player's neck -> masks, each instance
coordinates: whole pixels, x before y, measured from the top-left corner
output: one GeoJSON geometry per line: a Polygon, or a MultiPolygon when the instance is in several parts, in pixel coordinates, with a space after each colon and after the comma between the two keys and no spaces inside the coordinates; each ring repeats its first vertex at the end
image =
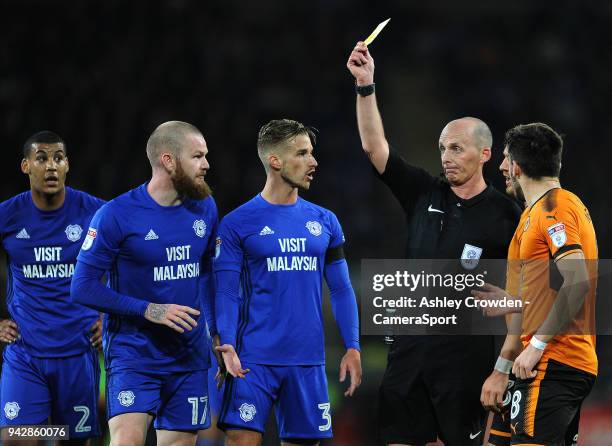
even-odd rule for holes
{"type": "Polygon", "coordinates": [[[466,200],[470,199],[484,191],[488,187],[481,173],[478,174],[476,174],[465,183],[457,186],[451,185],[451,190],[460,198],[466,200]]]}
{"type": "Polygon", "coordinates": [[[528,206],[532,206],[536,201],[552,189],[561,187],[559,179],[552,177],[545,177],[539,180],[534,180],[524,176],[520,178],[519,183],[524,194],[528,206]]]}
{"type": "Polygon", "coordinates": [[[296,203],[298,198],[298,189],[289,185],[285,182],[279,179],[275,180],[274,178],[268,177],[265,186],[261,193],[262,198],[269,203],[274,204],[287,205],[296,203]]]}
{"type": "Polygon", "coordinates": [[[181,198],[175,188],[169,176],[167,178],[163,178],[154,174],[147,186],[147,191],[154,201],[161,206],[171,206],[180,205],[182,202],[181,198]]]}
{"type": "Polygon", "coordinates": [[[58,209],[63,206],[65,199],[65,188],[62,188],[60,191],[54,194],[46,194],[35,189],[31,189],[32,200],[36,208],[42,211],[52,211],[58,209]]]}

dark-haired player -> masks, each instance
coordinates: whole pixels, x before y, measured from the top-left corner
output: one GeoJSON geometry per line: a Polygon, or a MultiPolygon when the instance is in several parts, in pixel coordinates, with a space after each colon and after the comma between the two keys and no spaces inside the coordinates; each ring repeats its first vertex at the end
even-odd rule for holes
{"type": "Polygon", "coordinates": [[[313,153],[314,130],[291,119],[269,121],[259,132],[258,152],[267,176],[262,192],[227,215],[221,222],[214,269],[218,286],[216,304],[223,356],[227,370],[232,375],[226,384],[219,424],[227,433],[229,446],[255,446],[260,444],[266,420],[274,406],[283,444],[317,445],[320,439],[332,437],[331,411],[325,372],[324,330],[322,308],[322,288],[324,276],[329,287],[333,311],[347,350],[340,364],[340,380],[344,381],[347,371],[350,375],[351,384],[345,395],[352,395],[361,382],[361,371],[357,307],[343,251],[344,236],[336,216],[328,210],[300,198],[297,190],[308,190],[317,166],[313,153]]]}
{"type": "Polygon", "coordinates": [[[150,181],[110,201],[95,214],[80,252],[72,286],[72,296],[76,301],[109,314],[104,331],[105,365],[107,369],[107,401],[111,443],[119,445],[144,445],[148,428],[153,418],[159,445],[190,446],[195,445],[197,432],[210,426],[207,383],[210,349],[207,341],[206,322],[212,335],[216,333],[213,304],[214,290],[210,279],[217,225],[217,208],[205,179],[209,166],[207,159],[208,149],[202,133],[191,124],[172,120],[161,125],[150,135],[146,151],[153,171],[150,181]],[[110,277],[110,288],[103,287],[99,279],[108,270],[110,277]],[[202,311],[207,319],[197,318],[202,311]]]}
{"type": "MultiPolygon", "coordinates": [[[[507,363],[517,358],[511,366],[517,380],[511,393],[508,429],[501,423],[495,424],[490,441],[493,445],[518,444],[572,445],[577,443],[580,407],[593,385],[598,370],[593,326],[598,250],[593,226],[587,209],[577,196],[561,188],[559,180],[563,142],[561,137],[546,124],[534,123],[511,128],[506,134],[503,164],[499,167],[506,177],[507,187],[514,195],[523,197],[528,205],[521,218],[510,247],[509,256],[520,260],[520,284],[516,292],[524,303],[523,311],[512,315],[514,322],[520,324],[521,339],[515,334],[520,331],[509,332],[503,349],[507,363]],[[549,268],[555,268],[562,277],[557,288],[549,279],[555,275],[549,268]],[[549,266],[549,259],[554,260],[554,266],[549,266]]],[[[487,408],[499,410],[507,381],[507,374],[493,372],[483,386],[483,403],[487,408]]],[[[480,298],[496,298],[484,293],[480,298]]]]}
{"type": "Polygon", "coordinates": [[[15,438],[10,437],[6,428],[11,426],[46,424],[48,419],[55,425],[69,425],[69,435],[74,444],[84,443],[86,439],[99,434],[97,411],[99,364],[94,346],[101,342],[101,326],[97,312],[70,301],[70,284],[79,250],[92,217],[103,201],[88,194],[64,186],[69,167],[65,141],[50,130],[33,134],[24,144],[21,171],[29,177],[30,191],[22,193],[0,204],[0,238],[9,260],[7,294],[6,299],[11,319],[0,320],[0,341],[9,343],[4,352],[0,396],[0,423],[4,444],[13,444],[15,438]]]}

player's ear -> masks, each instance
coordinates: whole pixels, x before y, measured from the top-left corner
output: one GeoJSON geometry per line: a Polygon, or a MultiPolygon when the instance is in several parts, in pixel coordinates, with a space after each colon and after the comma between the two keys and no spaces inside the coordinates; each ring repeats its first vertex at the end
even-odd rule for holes
{"type": "Polygon", "coordinates": [[[274,154],[270,154],[268,158],[268,163],[270,167],[274,170],[280,170],[282,167],[282,161],[278,156],[274,154]]]}
{"type": "Polygon", "coordinates": [[[66,173],[70,172],[69,171],[69,160],[67,156],[65,157],[66,169],[66,173]]]}
{"type": "Polygon", "coordinates": [[[510,169],[512,169],[512,173],[515,178],[520,178],[522,174],[522,171],[520,167],[515,161],[511,161],[510,169]]]}
{"type": "Polygon", "coordinates": [[[23,158],[21,162],[21,170],[23,174],[29,175],[30,173],[30,166],[29,161],[27,158],[23,158]]]}
{"type": "Polygon", "coordinates": [[[176,166],[176,164],[174,156],[169,152],[162,152],[160,155],[160,160],[162,165],[167,172],[173,172],[176,166]]]}

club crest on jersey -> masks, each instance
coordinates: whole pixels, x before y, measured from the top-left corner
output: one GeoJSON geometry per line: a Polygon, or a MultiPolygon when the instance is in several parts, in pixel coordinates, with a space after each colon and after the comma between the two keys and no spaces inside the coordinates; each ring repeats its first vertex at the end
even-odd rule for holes
{"type": "Polygon", "coordinates": [[[197,236],[202,238],[205,235],[207,226],[204,220],[195,220],[193,224],[193,228],[197,236]]]}
{"type": "Polygon", "coordinates": [[[68,239],[69,240],[73,242],[80,240],[82,233],[82,229],[80,225],[76,224],[74,225],[68,225],[65,230],[66,235],[68,239]]]}
{"type": "Polygon", "coordinates": [[[252,404],[247,403],[243,403],[239,408],[240,416],[241,419],[246,422],[249,422],[253,420],[257,412],[255,406],[252,404]]]}
{"type": "Polygon", "coordinates": [[[322,227],[320,223],[316,221],[309,221],[306,223],[306,227],[312,235],[316,236],[320,236],[322,232],[322,227]]]}
{"type": "Polygon", "coordinates": [[[133,405],[135,398],[135,397],[134,393],[130,390],[126,391],[123,391],[119,392],[118,397],[117,397],[121,405],[127,407],[133,405]]]}
{"type": "Polygon", "coordinates": [[[88,230],[87,234],[84,241],[81,249],[84,250],[89,250],[91,247],[97,235],[97,230],[94,228],[90,227],[88,230]]]}
{"type": "Polygon", "coordinates": [[[560,222],[553,225],[547,228],[547,231],[552,241],[553,245],[559,248],[563,246],[567,241],[567,236],[564,223],[560,222]]]}
{"type": "Polygon", "coordinates": [[[483,249],[469,244],[465,244],[461,257],[461,263],[464,268],[468,270],[472,270],[478,265],[480,257],[481,257],[483,249]]]}
{"type": "Polygon", "coordinates": [[[7,402],[4,407],[4,412],[7,419],[11,420],[15,419],[18,415],[20,408],[19,404],[16,402],[7,402]]]}
{"type": "Polygon", "coordinates": [[[215,260],[220,254],[220,253],[222,241],[220,237],[218,237],[216,238],[215,247],[215,260]]]}

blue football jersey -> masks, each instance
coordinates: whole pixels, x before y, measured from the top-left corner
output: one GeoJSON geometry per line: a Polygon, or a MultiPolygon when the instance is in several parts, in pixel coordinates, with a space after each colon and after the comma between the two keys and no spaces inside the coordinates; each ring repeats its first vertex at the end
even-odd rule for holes
{"type": "Polygon", "coordinates": [[[210,364],[207,332],[200,291],[200,279],[203,265],[212,261],[219,214],[212,196],[202,200],[188,200],[177,206],[161,206],[150,197],[145,184],[110,201],[97,212],[91,223],[78,260],[109,272],[109,286],[119,293],[148,302],[185,305],[203,311],[196,319],[199,324],[192,330],[180,334],[167,327],[147,321],[143,316],[128,316],[112,314],[105,320],[104,344],[106,367],[111,369],[119,367],[165,371],[188,371],[208,368],[210,364]]]}
{"type": "Polygon", "coordinates": [[[240,307],[238,324],[235,328],[222,317],[218,318],[217,323],[223,342],[228,331],[236,330],[236,349],[242,361],[268,365],[321,365],[325,361],[322,301],[322,287],[326,253],[328,249],[340,246],[344,241],[342,230],[336,216],[330,211],[300,198],[292,205],[273,205],[258,195],[226,216],[220,225],[216,256],[214,266],[215,271],[233,271],[241,273],[240,307]]]}
{"type": "Polygon", "coordinates": [[[65,357],[79,354],[90,348],[89,331],[99,314],[84,306],[72,302],[70,298],[70,285],[78,253],[93,215],[105,202],[83,192],[66,187],[64,204],[58,210],[42,211],[34,205],[30,191],[22,193],[0,204],[0,237],[8,258],[7,303],[9,313],[19,326],[21,337],[18,341],[33,357],[65,357]]]}

